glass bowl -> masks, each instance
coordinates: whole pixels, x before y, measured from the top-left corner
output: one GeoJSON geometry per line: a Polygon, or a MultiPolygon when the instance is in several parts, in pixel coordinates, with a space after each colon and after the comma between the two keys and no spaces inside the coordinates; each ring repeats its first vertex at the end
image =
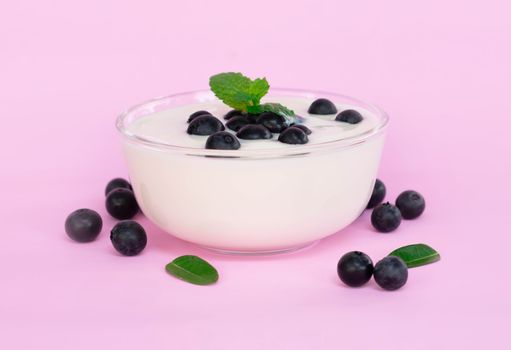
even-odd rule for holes
{"type": "Polygon", "coordinates": [[[326,98],[338,104],[346,104],[365,109],[378,118],[374,128],[354,136],[326,142],[276,149],[216,150],[184,147],[179,145],[155,141],[130,132],[128,126],[138,119],[153,113],[189,104],[217,100],[209,90],[182,93],[154,99],[128,109],[118,117],[116,125],[119,132],[131,182],[138,202],[146,217],[167,233],[189,242],[224,253],[253,254],[271,254],[298,249],[339,231],[354,221],[365,208],[372,192],[382,151],[388,120],[386,113],[376,106],[342,95],[324,92],[272,88],[267,96],[269,100],[279,102],[279,97],[326,98]]]}

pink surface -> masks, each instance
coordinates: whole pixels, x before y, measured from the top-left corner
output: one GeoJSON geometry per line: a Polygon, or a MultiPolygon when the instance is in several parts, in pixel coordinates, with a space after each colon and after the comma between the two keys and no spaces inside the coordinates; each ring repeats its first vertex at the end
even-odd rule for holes
{"type": "Polygon", "coordinates": [[[506,348],[511,309],[508,252],[511,241],[508,222],[510,163],[509,153],[511,54],[510,5],[505,1],[259,1],[249,5],[241,1],[146,1],[137,5],[124,1],[18,1],[3,4],[0,14],[0,86],[1,116],[2,243],[0,247],[0,341],[2,349],[157,349],[363,349],[463,349],[506,348]],[[214,255],[168,236],[140,217],[150,236],[147,248],[139,257],[125,258],[115,253],[107,237],[114,221],[105,213],[103,189],[109,178],[127,175],[113,123],[117,114],[128,106],[155,96],[206,87],[209,75],[226,70],[239,70],[253,77],[266,75],[272,85],[329,90],[376,102],[389,112],[392,119],[380,172],[392,201],[401,190],[412,188],[425,194],[428,209],[418,221],[404,222],[397,232],[385,235],[371,230],[368,212],[347,229],[302,252],[277,257],[247,258],[214,255]],[[339,282],[334,269],[341,254],[354,249],[365,251],[376,261],[398,246],[417,242],[428,243],[442,252],[442,262],[410,271],[408,285],[396,292],[384,292],[372,282],[360,289],[349,289],[339,282]],[[216,265],[222,277],[216,286],[198,287],[175,280],[163,271],[165,263],[182,254],[198,254],[216,265]],[[104,229],[98,240],[87,245],[71,242],[62,230],[66,214],[82,206],[98,210],[104,216],[104,229]]]}

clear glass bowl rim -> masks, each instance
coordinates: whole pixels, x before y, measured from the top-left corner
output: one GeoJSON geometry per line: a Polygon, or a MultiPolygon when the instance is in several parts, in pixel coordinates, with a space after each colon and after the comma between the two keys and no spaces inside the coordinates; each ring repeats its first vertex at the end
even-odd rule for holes
{"type": "Polygon", "coordinates": [[[346,148],[351,147],[371,139],[384,131],[388,125],[389,118],[386,112],[375,104],[370,103],[345,95],[325,91],[284,88],[272,88],[267,96],[271,97],[273,92],[281,96],[287,96],[291,97],[295,96],[302,97],[312,94],[314,98],[327,97],[334,97],[368,110],[378,118],[378,122],[375,127],[363,133],[349,137],[321,143],[298,145],[295,147],[271,149],[255,149],[243,150],[243,148],[236,150],[226,150],[202,149],[180,146],[148,139],[132,133],[128,131],[126,120],[131,114],[148,105],[180,97],[193,96],[199,94],[207,94],[212,92],[206,89],[183,92],[155,98],[146,101],[131,107],[126,110],[119,115],[116,120],[116,127],[122,136],[131,142],[162,151],[167,152],[175,152],[193,156],[213,156],[225,158],[260,158],[300,155],[321,151],[346,148]]]}

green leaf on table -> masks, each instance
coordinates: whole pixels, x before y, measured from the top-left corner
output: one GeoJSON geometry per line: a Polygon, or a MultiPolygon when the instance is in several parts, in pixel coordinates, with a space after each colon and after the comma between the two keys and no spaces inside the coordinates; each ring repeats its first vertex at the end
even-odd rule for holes
{"type": "Polygon", "coordinates": [[[210,264],[206,261],[199,257],[191,255],[185,255],[177,258],[167,264],[165,268],[168,273],[180,279],[193,284],[202,285],[207,285],[215,283],[219,277],[217,270],[210,264]]]}
{"type": "Polygon", "coordinates": [[[389,255],[400,257],[406,264],[408,268],[416,267],[432,263],[440,260],[440,255],[436,250],[425,244],[413,244],[411,245],[407,245],[392,251],[389,255]]]}

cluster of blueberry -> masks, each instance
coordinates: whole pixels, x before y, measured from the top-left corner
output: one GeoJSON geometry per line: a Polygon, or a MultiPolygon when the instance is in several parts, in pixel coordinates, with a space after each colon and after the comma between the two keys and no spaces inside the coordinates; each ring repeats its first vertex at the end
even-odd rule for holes
{"type": "MultiPolygon", "coordinates": [[[[308,114],[324,115],[335,114],[338,112],[336,107],[329,99],[319,98],[312,103],[308,110],[308,114]]],[[[341,122],[352,124],[356,124],[360,123],[363,119],[362,115],[358,111],[351,109],[347,109],[337,114],[335,120],[341,122]]]]}
{"type": "Polygon", "coordinates": [[[409,190],[403,192],[397,197],[395,205],[393,205],[388,202],[381,204],[386,194],[386,188],[384,184],[381,180],[377,179],[373,191],[371,198],[367,206],[368,210],[374,208],[371,217],[371,224],[380,232],[387,233],[393,231],[398,228],[401,222],[402,218],[409,220],[419,217],[425,210],[425,201],[423,196],[419,193],[417,191],[409,190]]]}
{"type": "Polygon", "coordinates": [[[227,128],[235,132],[236,135],[226,131],[224,126],[220,120],[207,111],[202,110],[191,114],[188,120],[189,125],[187,131],[188,134],[209,136],[206,142],[206,149],[216,149],[235,150],[241,147],[238,138],[248,140],[271,139],[274,133],[280,133],[278,140],[281,142],[291,144],[304,144],[308,142],[308,136],[312,133],[306,126],[297,124],[289,124],[284,116],[271,112],[265,112],[258,115],[250,114],[236,110],[229,111],[224,117],[227,121],[226,124],[227,128]]]}
{"type": "MultiPolygon", "coordinates": [[[[337,267],[337,272],[339,277],[347,286],[358,287],[368,282],[373,275],[377,284],[384,289],[389,290],[395,290],[400,288],[406,283],[408,276],[408,269],[406,263],[400,258],[396,256],[387,256],[381,260],[374,266],[369,256],[359,251],[352,251],[343,255],[339,261],[337,267]]],[[[386,188],[384,184],[381,180],[377,179],[369,202],[366,209],[373,209],[371,220],[373,226],[380,232],[387,233],[393,231],[400,225],[402,218],[407,219],[414,219],[420,216],[425,210],[425,201],[422,195],[415,191],[410,190],[402,192],[398,197],[394,206],[388,202],[382,204],[386,194],[386,188]]]]}
{"type": "Polygon", "coordinates": [[[407,266],[403,260],[396,256],[388,256],[382,259],[375,265],[367,254],[359,251],[352,251],[343,255],[339,261],[337,267],[337,272],[340,279],[347,285],[353,287],[358,287],[363,285],[368,282],[373,275],[376,283],[382,288],[386,290],[397,290],[407,283],[408,275],[408,270],[407,266]]]}
{"type": "MultiPolygon", "coordinates": [[[[308,137],[312,132],[308,127],[302,124],[295,123],[291,123],[283,116],[279,114],[271,112],[264,112],[260,114],[251,114],[236,110],[232,110],[223,117],[227,121],[225,125],[208,111],[200,110],[191,114],[188,119],[188,124],[187,133],[195,135],[209,136],[206,142],[206,149],[238,150],[241,146],[238,138],[248,140],[271,139],[274,133],[279,134],[278,141],[289,144],[306,144],[308,141],[308,137]],[[235,132],[235,135],[229,132],[225,131],[225,127],[235,132]]],[[[333,103],[326,99],[317,99],[310,106],[308,112],[312,114],[324,115],[337,113],[337,109],[333,103]]],[[[337,115],[335,120],[352,124],[359,123],[362,119],[360,113],[354,110],[345,110],[337,115]]]]}
{"type": "MultiPolygon", "coordinates": [[[[115,249],[120,253],[127,256],[131,256],[139,254],[145,247],[147,243],[147,236],[142,226],[135,221],[131,220],[140,210],[132,190],[131,184],[123,178],[117,178],[110,181],[107,185],[105,190],[106,200],[106,209],[111,216],[122,221],[116,224],[111,231],[110,238],[115,249]]],[[[79,209],[69,214],[65,222],[65,230],[68,236],[72,239],[79,242],[90,242],[97,238],[102,229],[102,218],[96,211],[89,209],[79,209]]]]}

